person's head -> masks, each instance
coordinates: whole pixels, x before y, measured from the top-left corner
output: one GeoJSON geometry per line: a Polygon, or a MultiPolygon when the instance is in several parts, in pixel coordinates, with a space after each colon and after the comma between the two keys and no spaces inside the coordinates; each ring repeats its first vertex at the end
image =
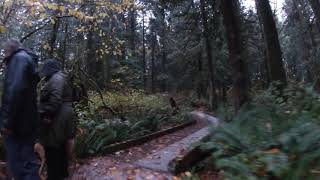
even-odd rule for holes
{"type": "Polygon", "coordinates": [[[4,51],[5,57],[9,57],[10,56],[20,48],[22,47],[22,45],[18,39],[11,39],[7,40],[7,41],[4,46],[4,51]]]}
{"type": "Polygon", "coordinates": [[[50,77],[54,74],[60,71],[62,71],[62,69],[61,65],[59,61],[54,59],[48,59],[50,60],[46,60],[43,65],[42,68],[39,73],[40,77],[42,78],[46,77],[46,78],[50,77]]]}

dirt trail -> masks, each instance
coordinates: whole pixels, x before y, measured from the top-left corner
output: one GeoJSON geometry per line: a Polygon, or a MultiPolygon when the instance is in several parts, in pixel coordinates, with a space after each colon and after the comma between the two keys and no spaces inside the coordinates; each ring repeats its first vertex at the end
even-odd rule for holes
{"type": "Polygon", "coordinates": [[[97,157],[86,161],[86,163],[77,168],[73,174],[72,180],[156,180],[177,179],[167,171],[166,165],[172,158],[179,155],[179,152],[186,150],[192,142],[198,140],[203,134],[208,124],[208,122],[198,119],[196,124],[193,125],[181,130],[161,137],[148,142],[139,146],[133,147],[129,149],[121,151],[102,157],[97,157]]]}

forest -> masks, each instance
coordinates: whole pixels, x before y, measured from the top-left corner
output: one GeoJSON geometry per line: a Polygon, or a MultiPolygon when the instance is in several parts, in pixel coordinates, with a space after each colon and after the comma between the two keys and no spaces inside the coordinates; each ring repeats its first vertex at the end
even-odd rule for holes
{"type": "MultiPolygon", "coordinates": [[[[75,145],[76,157],[72,179],[152,179],[194,180],[245,179],[287,180],[302,179],[316,179],[320,177],[320,67],[320,0],[114,0],[0,0],[0,43],[1,49],[8,38],[17,38],[28,49],[38,56],[40,68],[47,59],[54,59],[60,62],[64,70],[71,80],[79,99],[74,105],[77,116],[77,133],[75,145]],[[161,154],[161,150],[190,136],[195,135],[204,128],[209,132],[200,140],[189,144],[182,155],[175,155],[174,169],[167,172],[149,166],[150,161],[146,161],[148,169],[135,163],[149,158],[144,154],[161,154]],[[210,123],[207,119],[214,119],[218,121],[218,125],[210,123]],[[200,112],[207,115],[196,118],[200,112]]],[[[0,160],[5,161],[3,144],[1,139],[0,148],[0,160]]],[[[4,66],[2,62],[0,80],[4,79],[4,66]]],[[[0,50],[0,59],[4,59],[4,51],[0,50]]],[[[7,175],[3,170],[0,177],[7,175]]]]}

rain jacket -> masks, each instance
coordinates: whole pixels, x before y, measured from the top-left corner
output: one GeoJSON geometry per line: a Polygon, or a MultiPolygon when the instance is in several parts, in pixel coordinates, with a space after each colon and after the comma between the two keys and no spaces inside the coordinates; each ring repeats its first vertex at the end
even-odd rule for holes
{"type": "Polygon", "coordinates": [[[54,60],[49,60],[44,64],[42,69],[40,72],[40,76],[45,78],[45,84],[41,91],[39,109],[41,120],[41,124],[40,141],[43,145],[53,147],[62,146],[60,145],[65,144],[68,139],[72,139],[75,135],[75,114],[72,105],[72,89],[69,83],[67,75],[61,71],[61,67],[58,61],[54,60]]]}
{"type": "Polygon", "coordinates": [[[37,98],[37,90],[36,90],[39,79],[36,69],[37,69],[37,59],[35,55],[26,50],[22,49],[18,49],[18,50],[4,60],[6,67],[4,73],[5,76],[3,86],[1,106],[0,115],[0,124],[1,128],[5,128],[11,131],[13,136],[22,137],[29,137],[36,136],[36,131],[38,123],[37,98]]]}

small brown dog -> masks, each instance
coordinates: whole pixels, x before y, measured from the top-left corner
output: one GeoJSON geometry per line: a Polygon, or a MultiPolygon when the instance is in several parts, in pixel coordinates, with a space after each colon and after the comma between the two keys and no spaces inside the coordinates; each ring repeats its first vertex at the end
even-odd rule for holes
{"type": "Polygon", "coordinates": [[[36,143],[34,147],[34,151],[38,154],[40,161],[40,167],[38,172],[39,174],[40,179],[42,180],[46,180],[45,167],[46,160],[45,156],[45,152],[44,148],[40,143],[36,143]]]}

